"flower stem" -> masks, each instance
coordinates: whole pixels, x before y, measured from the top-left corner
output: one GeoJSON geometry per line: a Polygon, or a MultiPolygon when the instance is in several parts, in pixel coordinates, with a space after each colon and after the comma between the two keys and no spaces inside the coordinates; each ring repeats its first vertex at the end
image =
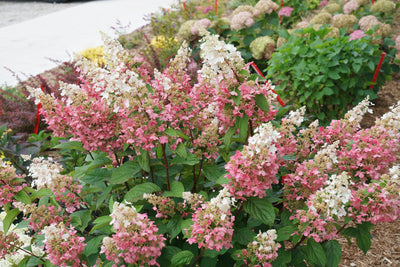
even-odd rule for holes
{"type": "Polygon", "coordinates": [[[163,144],[160,146],[162,147],[162,151],[164,159],[164,165],[166,169],[166,174],[167,186],[167,190],[170,191],[170,187],[169,174],[168,163],[166,153],[166,146],[167,145],[163,144]]]}

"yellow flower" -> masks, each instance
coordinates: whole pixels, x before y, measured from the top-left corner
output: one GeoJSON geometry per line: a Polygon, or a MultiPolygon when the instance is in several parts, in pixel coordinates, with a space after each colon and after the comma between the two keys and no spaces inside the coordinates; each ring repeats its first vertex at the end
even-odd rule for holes
{"type": "Polygon", "coordinates": [[[160,36],[154,36],[151,41],[151,46],[152,46],[156,49],[160,49],[173,46],[179,44],[179,41],[174,37],[170,38],[163,35],[158,35],[160,36]]]}
{"type": "Polygon", "coordinates": [[[104,47],[102,46],[97,46],[99,47],[89,48],[88,48],[84,50],[81,52],[80,53],[81,56],[95,62],[98,66],[101,66],[105,64],[104,55],[104,47]]]}

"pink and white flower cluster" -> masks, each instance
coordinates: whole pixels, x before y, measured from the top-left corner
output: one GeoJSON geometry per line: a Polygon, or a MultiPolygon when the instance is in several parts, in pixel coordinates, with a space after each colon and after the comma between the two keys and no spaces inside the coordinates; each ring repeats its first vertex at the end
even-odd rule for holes
{"type": "Polygon", "coordinates": [[[199,248],[203,248],[220,251],[222,248],[228,249],[232,247],[233,225],[235,218],[231,213],[231,209],[234,205],[235,201],[231,196],[226,188],[222,189],[219,194],[219,195],[208,202],[201,204],[195,211],[192,218],[194,224],[189,227],[188,235],[191,237],[186,240],[190,244],[197,243],[199,248]]]}
{"type": "Polygon", "coordinates": [[[16,169],[10,164],[0,159],[0,207],[12,202],[13,197],[24,188],[27,184],[22,183],[21,179],[24,178],[21,175],[16,173],[16,169]]]}
{"type": "Polygon", "coordinates": [[[85,238],[76,235],[77,231],[72,227],[68,228],[62,223],[58,224],[53,224],[49,226],[44,227],[42,231],[45,237],[44,241],[48,259],[55,265],[64,267],[69,266],[77,267],[80,266],[86,266],[85,262],[81,261],[79,257],[83,251],[86,245],[84,242],[85,238]]]}
{"type": "Polygon", "coordinates": [[[112,219],[111,223],[116,231],[117,232],[110,237],[104,237],[101,249],[101,253],[105,253],[107,259],[115,262],[115,264],[124,265],[124,263],[130,264],[134,264],[142,266],[146,264],[150,266],[155,265],[159,266],[156,260],[161,254],[161,249],[165,246],[164,241],[166,240],[161,234],[157,234],[158,229],[154,222],[147,218],[147,214],[141,214],[137,212],[135,208],[118,202],[114,202],[113,207],[113,211],[111,215],[112,219]]]}
{"type": "Polygon", "coordinates": [[[274,241],[277,239],[277,234],[275,229],[271,229],[264,232],[259,232],[256,237],[255,240],[248,244],[247,248],[243,250],[244,259],[243,260],[246,266],[255,266],[272,267],[271,262],[275,260],[278,256],[277,250],[282,246],[274,241]]]}

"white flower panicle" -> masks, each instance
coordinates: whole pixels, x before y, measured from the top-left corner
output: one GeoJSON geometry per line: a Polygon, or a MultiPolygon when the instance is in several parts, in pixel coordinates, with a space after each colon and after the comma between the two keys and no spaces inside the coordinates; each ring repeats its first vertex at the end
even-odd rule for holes
{"type": "Polygon", "coordinates": [[[61,175],[62,167],[61,165],[53,161],[54,160],[50,157],[46,159],[42,157],[38,157],[33,159],[32,158],[32,162],[28,168],[29,174],[33,179],[32,182],[32,186],[37,186],[37,188],[51,188],[56,187],[57,178],[61,175]]]}
{"type": "MultiPolygon", "coordinates": [[[[13,233],[18,236],[18,240],[22,242],[24,247],[30,246],[32,253],[41,257],[45,252],[40,248],[33,244],[31,244],[31,236],[28,235],[28,227],[21,228],[16,226],[18,225],[11,224],[9,228],[8,233],[13,233]]],[[[18,250],[15,254],[7,254],[4,259],[0,259],[0,266],[4,267],[8,267],[19,266],[19,264],[28,254],[22,250],[18,250]]],[[[0,213],[0,231],[4,232],[3,222],[7,214],[5,211],[0,213]]]]}
{"type": "Polygon", "coordinates": [[[233,198],[229,192],[229,189],[226,187],[224,187],[219,193],[216,197],[212,198],[209,202],[209,204],[216,207],[220,209],[223,213],[221,213],[221,218],[222,220],[225,218],[226,214],[231,208],[233,206],[235,206],[235,202],[236,202],[235,198],[233,198]]]}
{"type": "Polygon", "coordinates": [[[396,165],[392,167],[389,170],[390,180],[394,183],[400,186],[400,166],[398,165],[396,165]]]}
{"type": "Polygon", "coordinates": [[[298,127],[300,127],[303,121],[304,121],[304,117],[306,109],[306,107],[304,106],[294,111],[290,111],[288,116],[286,119],[288,122],[298,127]]]}
{"type": "Polygon", "coordinates": [[[351,191],[349,188],[349,183],[350,179],[349,175],[345,172],[338,175],[332,175],[326,182],[327,186],[317,191],[314,196],[315,197],[314,201],[315,201],[325,204],[325,211],[327,216],[335,215],[339,218],[345,216],[346,212],[343,206],[350,201],[351,197],[351,191]]]}
{"type": "Polygon", "coordinates": [[[393,129],[397,131],[400,131],[400,101],[395,105],[390,107],[390,111],[384,114],[381,118],[377,119],[376,124],[377,125],[382,125],[388,128],[393,129]]]}
{"type": "Polygon", "coordinates": [[[279,132],[275,130],[270,122],[259,125],[254,131],[254,135],[250,137],[248,141],[250,146],[258,153],[259,153],[264,150],[267,150],[273,153],[274,153],[278,150],[274,144],[281,136],[279,132]]]}
{"type": "Polygon", "coordinates": [[[368,107],[372,105],[373,105],[369,100],[369,96],[368,96],[356,106],[345,114],[345,119],[350,122],[352,123],[356,123],[356,124],[359,128],[360,124],[360,123],[366,113],[372,113],[372,110],[368,107]]]}
{"type": "Polygon", "coordinates": [[[338,139],[337,141],[336,141],[329,145],[325,144],[323,148],[320,150],[318,152],[315,157],[317,159],[323,158],[326,157],[330,159],[333,163],[338,163],[336,150],[340,142],[338,139]]]}
{"type": "Polygon", "coordinates": [[[276,251],[276,249],[280,247],[280,243],[274,243],[277,238],[277,234],[275,229],[270,229],[269,231],[263,232],[260,231],[258,235],[257,233],[256,240],[258,241],[253,241],[253,245],[258,245],[258,250],[260,254],[269,254],[275,251],[276,251]]]}
{"type": "Polygon", "coordinates": [[[117,221],[125,228],[132,224],[133,223],[132,219],[137,217],[136,216],[137,212],[135,207],[133,206],[130,207],[122,203],[114,202],[113,206],[113,210],[110,216],[114,219],[109,223],[112,225],[117,221]]]}
{"type": "Polygon", "coordinates": [[[219,35],[212,35],[207,31],[202,39],[202,43],[200,46],[201,50],[200,55],[204,61],[202,69],[200,70],[200,74],[204,79],[211,78],[215,78],[221,76],[221,75],[226,78],[230,78],[234,77],[234,73],[241,69],[245,67],[244,61],[239,51],[232,45],[219,40],[219,35]]]}

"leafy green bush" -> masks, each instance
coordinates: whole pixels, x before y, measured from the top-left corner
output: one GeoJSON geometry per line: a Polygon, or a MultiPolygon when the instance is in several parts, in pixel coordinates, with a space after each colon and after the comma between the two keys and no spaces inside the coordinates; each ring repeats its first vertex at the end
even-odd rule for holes
{"type": "Polygon", "coordinates": [[[288,42],[282,45],[273,55],[269,62],[267,78],[272,78],[276,85],[276,90],[279,95],[300,106],[307,106],[308,111],[322,121],[327,122],[335,117],[343,115],[350,105],[356,104],[367,96],[374,100],[378,90],[390,76],[393,70],[388,56],[383,62],[381,71],[373,90],[369,89],[382,52],[379,46],[370,42],[370,37],[365,37],[351,41],[342,31],[339,37],[331,38],[326,37],[330,30],[325,27],[316,30],[310,27],[305,29],[300,29],[290,36],[286,35],[288,42]]]}

